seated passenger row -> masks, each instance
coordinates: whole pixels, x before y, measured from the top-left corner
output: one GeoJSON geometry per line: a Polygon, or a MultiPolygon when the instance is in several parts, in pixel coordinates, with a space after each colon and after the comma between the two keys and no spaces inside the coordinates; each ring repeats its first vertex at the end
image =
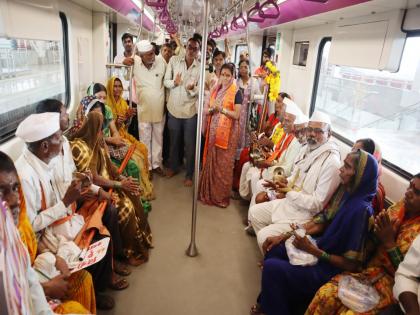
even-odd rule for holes
{"type": "MultiPolygon", "coordinates": [[[[251,314],[301,314],[307,306],[306,314],[344,314],[348,311],[374,314],[394,306],[395,301],[392,292],[395,272],[412,242],[420,232],[420,174],[414,176],[403,200],[387,210],[383,210],[384,190],[379,181],[381,159],[378,146],[371,139],[362,139],[357,142],[340,167],[340,157],[338,147],[331,138],[331,120],[326,114],[315,111],[305,128],[298,125],[305,119],[297,106],[288,98],[284,98],[278,116],[279,122],[271,133],[254,137],[250,147],[250,161],[243,164],[240,182],[241,197],[251,198],[248,220],[250,225],[247,229],[255,231],[259,247],[264,255],[261,292],[255,305],[251,309],[251,314]],[[282,129],[280,139],[273,140],[276,133],[276,128],[282,129]],[[365,296],[371,294],[370,299],[365,296]]],[[[397,299],[405,289],[397,289],[397,299]]],[[[403,307],[408,307],[402,298],[403,307]]]]}

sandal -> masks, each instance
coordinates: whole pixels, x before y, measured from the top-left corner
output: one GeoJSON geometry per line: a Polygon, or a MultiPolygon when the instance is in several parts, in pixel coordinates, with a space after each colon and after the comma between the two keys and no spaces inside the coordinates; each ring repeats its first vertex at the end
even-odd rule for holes
{"type": "Polygon", "coordinates": [[[109,310],[113,309],[115,305],[115,301],[114,300],[111,296],[107,295],[98,295],[100,294],[96,295],[96,305],[97,309],[104,310],[109,310]]]}
{"type": "Polygon", "coordinates": [[[255,304],[251,307],[250,314],[251,315],[265,315],[261,310],[261,306],[259,304],[255,304]]]}
{"type": "Polygon", "coordinates": [[[118,261],[114,261],[114,272],[118,274],[118,275],[125,276],[129,276],[131,273],[131,271],[126,264],[123,263],[118,261]]]}
{"type": "Polygon", "coordinates": [[[111,282],[109,286],[110,289],[118,291],[126,289],[129,285],[128,281],[124,278],[117,278],[116,280],[111,282]]]}

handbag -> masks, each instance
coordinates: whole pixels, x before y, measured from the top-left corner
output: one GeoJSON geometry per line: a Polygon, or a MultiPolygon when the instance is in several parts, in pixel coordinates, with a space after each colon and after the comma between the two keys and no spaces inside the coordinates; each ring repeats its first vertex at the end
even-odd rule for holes
{"type": "Polygon", "coordinates": [[[109,153],[111,157],[119,161],[122,161],[125,157],[128,151],[129,147],[129,146],[125,144],[124,146],[117,146],[108,144],[109,153]]]}
{"type": "Polygon", "coordinates": [[[349,308],[354,311],[361,313],[367,312],[371,310],[379,303],[380,297],[377,291],[373,285],[369,282],[364,282],[354,277],[349,275],[345,275],[340,278],[338,285],[338,296],[342,303],[349,308]]]}

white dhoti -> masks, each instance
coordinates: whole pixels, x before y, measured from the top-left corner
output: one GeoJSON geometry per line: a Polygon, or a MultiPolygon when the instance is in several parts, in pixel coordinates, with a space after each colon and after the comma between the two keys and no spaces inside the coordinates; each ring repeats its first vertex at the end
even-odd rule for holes
{"type": "Polygon", "coordinates": [[[247,178],[247,174],[249,170],[252,166],[250,162],[247,162],[243,165],[240,178],[239,191],[240,195],[243,199],[250,200],[251,196],[250,189],[250,184],[248,179],[247,178]]]}
{"type": "Polygon", "coordinates": [[[161,167],[162,159],[163,134],[165,123],[165,117],[163,117],[161,122],[156,123],[138,122],[139,130],[139,136],[140,140],[147,146],[148,150],[149,169],[155,169],[161,167]]]}
{"type": "Polygon", "coordinates": [[[250,162],[246,162],[243,166],[241,174],[240,181],[239,192],[242,198],[249,200],[251,199],[251,206],[256,202],[252,201],[254,198],[250,199],[253,195],[256,188],[257,183],[261,178],[265,179],[269,179],[269,173],[267,169],[260,169],[254,166],[250,162]]]}
{"type": "Polygon", "coordinates": [[[258,247],[262,250],[262,245],[269,236],[276,236],[291,231],[290,224],[294,223],[297,224],[304,224],[311,220],[313,215],[308,211],[298,209],[286,198],[254,205],[249,209],[248,218],[257,236],[258,247]]]}

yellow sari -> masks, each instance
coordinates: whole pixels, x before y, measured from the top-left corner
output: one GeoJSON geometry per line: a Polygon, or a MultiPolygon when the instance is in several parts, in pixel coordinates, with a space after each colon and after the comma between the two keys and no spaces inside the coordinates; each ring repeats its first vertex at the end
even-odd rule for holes
{"type": "MultiPolygon", "coordinates": [[[[91,274],[84,270],[80,270],[80,271],[73,273],[68,280],[69,284],[68,300],[62,302],[54,311],[55,313],[62,314],[96,314],[96,305],[95,294],[91,274]]],[[[33,264],[37,254],[37,240],[31,224],[27,216],[25,201],[22,192],[20,192],[20,210],[18,228],[23,244],[26,246],[31,260],[31,264],[33,264]]]]}
{"type": "MultiPolygon", "coordinates": [[[[130,134],[129,134],[127,130],[127,126],[124,124],[119,127],[118,131],[120,135],[129,145],[134,144],[136,145],[136,149],[132,157],[132,158],[136,163],[139,167],[141,180],[140,185],[143,191],[142,197],[147,200],[154,199],[153,186],[149,179],[148,151],[146,145],[139,141],[130,134]]],[[[112,76],[107,83],[107,105],[111,108],[115,122],[118,116],[126,116],[129,107],[126,101],[120,96],[116,102],[113,91],[114,83],[117,78],[112,76]]]]}

